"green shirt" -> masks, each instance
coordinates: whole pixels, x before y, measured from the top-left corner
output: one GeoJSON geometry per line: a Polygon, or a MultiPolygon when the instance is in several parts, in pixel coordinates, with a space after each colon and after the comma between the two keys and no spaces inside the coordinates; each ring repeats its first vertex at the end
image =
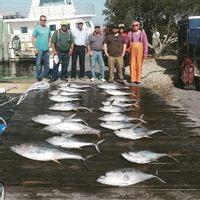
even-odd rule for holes
{"type": "Polygon", "coordinates": [[[39,25],[35,26],[35,27],[33,31],[33,34],[31,35],[35,36],[36,40],[36,48],[40,51],[45,51],[49,50],[49,39],[51,35],[51,32],[48,26],[44,26],[44,27],[40,25],[39,25]]]}
{"type": "Polygon", "coordinates": [[[74,39],[72,33],[69,31],[64,32],[59,29],[60,30],[55,31],[52,37],[52,43],[55,45],[56,49],[64,52],[69,50],[72,43],[74,43],[74,39]]]}

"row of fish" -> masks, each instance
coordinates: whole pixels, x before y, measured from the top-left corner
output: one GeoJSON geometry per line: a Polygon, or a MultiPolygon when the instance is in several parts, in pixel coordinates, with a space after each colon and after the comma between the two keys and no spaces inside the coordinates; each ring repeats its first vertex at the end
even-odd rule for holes
{"type": "MultiPolygon", "coordinates": [[[[138,107],[138,100],[134,99],[135,95],[128,92],[122,91],[118,91],[119,87],[114,87],[107,85],[105,87],[102,85],[98,87],[102,89],[106,92],[104,93],[111,95],[106,101],[102,102],[102,106],[99,110],[111,114],[107,114],[99,118],[100,121],[104,121],[99,125],[107,129],[113,130],[115,135],[121,138],[133,140],[137,140],[143,138],[150,138],[153,134],[163,131],[161,130],[149,130],[140,125],[147,122],[143,120],[143,115],[137,118],[130,117],[122,113],[131,111],[135,111],[138,107]],[[138,122],[135,124],[132,122],[134,121],[138,122]]],[[[145,173],[133,168],[122,168],[124,169],[119,169],[108,172],[98,178],[97,182],[108,185],[117,186],[127,186],[132,185],[151,178],[156,178],[164,183],[166,182],[154,175],[145,173]]],[[[143,164],[149,163],[158,159],[162,157],[167,156],[177,161],[179,161],[171,155],[164,153],[157,153],[150,151],[135,151],[131,152],[120,153],[122,157],[130,162],[134,163],[143,164]]],[[[127,87],[123,87],[123,89],[128,89],[127,87]]]]}

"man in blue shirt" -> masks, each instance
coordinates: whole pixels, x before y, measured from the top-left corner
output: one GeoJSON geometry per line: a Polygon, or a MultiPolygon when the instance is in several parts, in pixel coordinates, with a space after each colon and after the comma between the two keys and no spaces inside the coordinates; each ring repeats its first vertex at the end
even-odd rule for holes
{"type": "Polygon", "coordinates": [[[36,55],[36,77],[38,81],[41,81],[43,77],[44,78],[48,78],[49,72],[49,48],[51,43],[50,40],[51,34],[50,30],[48,26],[46,26],[46,16],[42,15],[40,17],[40,21],[39,25],[35,26],[32,36],[32,42],[34,50],[34,54],[36,55]],[[44,60],[44,71],[42,70],[41,63],[42,60],[44,60]]]}

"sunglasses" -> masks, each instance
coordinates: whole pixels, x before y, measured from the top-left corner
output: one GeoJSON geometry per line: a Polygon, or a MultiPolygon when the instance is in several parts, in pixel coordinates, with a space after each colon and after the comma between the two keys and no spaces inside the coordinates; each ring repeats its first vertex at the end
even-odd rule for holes
{"type": "Polygon", "coordinates": [[[139,24],[133,24],[133,26],[139,26],[139,24]]]}
{"type": "Polygon", "coordinates": [[[42,18],[40,21],[46,22],[46,20],[42,20],[42,18]]]}

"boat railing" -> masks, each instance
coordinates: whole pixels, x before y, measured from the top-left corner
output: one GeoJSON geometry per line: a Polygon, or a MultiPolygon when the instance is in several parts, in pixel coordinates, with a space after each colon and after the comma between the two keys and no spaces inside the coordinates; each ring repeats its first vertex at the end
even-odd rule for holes
{"type": "Polygon", "coordinates": [[[75,8],[75,7],[71,5],[67,5],[65,6],[39,6],[31,8],[30,12],[29,13],[29,18],[38,18],[42,15],[44,15],[48,17],[61,17],[59,16],[65,17],[77,15],[90,14],[94,14],[94,5],[80,5],[75,8]]]}

